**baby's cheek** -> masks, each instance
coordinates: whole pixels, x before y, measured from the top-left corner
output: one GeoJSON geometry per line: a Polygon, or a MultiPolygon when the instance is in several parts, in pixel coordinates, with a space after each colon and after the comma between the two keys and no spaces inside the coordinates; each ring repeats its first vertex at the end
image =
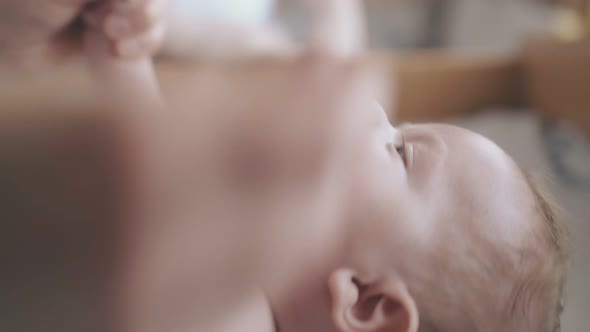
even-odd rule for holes
{"type": "Polygon", "coordinates": [[[359,202],[363,201],[371,205],[371,209],[376,209],[380,206],[390,203],[392,195],[403,183],[403,168],[401,163],[395,163],[389,152],[382,143],[380,147],[372,146],[366,150],[359,162],[359,167],[358,172],[355,176],[355,189],[354,194],[359,202]]]}

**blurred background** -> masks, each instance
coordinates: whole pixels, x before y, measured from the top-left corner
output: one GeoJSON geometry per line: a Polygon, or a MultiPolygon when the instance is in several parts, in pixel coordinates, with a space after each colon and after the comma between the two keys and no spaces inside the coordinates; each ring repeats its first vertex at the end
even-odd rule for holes
{"type": "MultiPolygon", "coordinates": [[[[578,0],[364,0],[370,33],[370,47],[380,49],[388,48],[403,49],[428,48],[444,47],[453,49],[496,53],[515,51],[524,40],[532,35],[545,34],[559,30],[572,30],[571,22],[564,23],[562,18],[569,14],[563,9],[564,4],[577,6],[578,0]]],[[[304,39],[312,25],[309,7],[310,0],[173,0],[175,21],[168,38],[172,40],[180,39],[183,33],[175,33],[188,25],[193,24],[196,16],[201,22],[222,22],[240,26],[245,30],[249,30],[248,26],[268,24],[285,32],[290,37],[300,41],[304,39]]],[[[193,35],[182,41],[186,44],[197,43],[193,35]]],[[[252,36],[248,39],[260,38],[252,36]]]]}
{"type": "MultiPolygon", "coordinates": [[[[485,103],[460,103],[462,90],[451,95],[433,92],[438,86],[429,84],[429,75],[435,77],[450,68],[431,64],[422,82],[428,83],[428,92],[414,94],[425,99],[435,96],[458,99],[456,110],[437,113],[435,101],[421,101],[425,114],[419,120],[448,122],[469,128],[490,138],[511,154],[524,169],[541,172],[548,180],[550,189],[564,210],[571,228],[573,259],[567,293],[567,305],[563,320],[563,332],[589,331],[590,323],[590,168],[590,39],[590,6],[587,1],[511,0],[365,0],[371,45],[373,52],[385,53],[393,57],[402,52],[411,59],[427,52],[441,52],[459,55],[463,60],[453,69],[478,74],[476,66],[483,66],[481,72],[497,72],[473,82],[497,80],[490,87],[499,91],[518,90],[519,98],[491,98],[485,103]],[[475,59],[493,59],[481,65],[475,59]]],[[[223,1],[177,0],[174,8],[177,19],[172,27],[168,45],[168,52],[186,55],[211,46],[218,55],[237,56],[246,48],[248,55],[272,53],[275,48],[304,41],[313,24],[306,2],[294,0],[223,1]],[[240,32],[239,37],[228,37],[226,46],[219,38],[213,42],[205,36],[198,43],[194,34],[183,37],[182,29],[193,23],[196,16],[205,21],[230,23],[240,32]]],[[[418,109],[410,102],[400,121],[417,118],[411,115],[418,109]]],[[[457,84],[459,91],[470,83],[457,84]]],[[[452,83],[472,74],[451,79],[452,83]]],[[[414,89],[419,90],[423,84],[415,83],[414,89]]]]}
{"type": "MultiPolygon", "coordinates": [[[[524,39],[531,34],[550,30],[550,22],[558,11],[555,5],[547,1],[518,0],[365,0],[370,33],[370,44],[372,48],[389,48],[404,49],[444,47],[474,51],[503,52],[515,50],[524,39]]],[[[302,37],[305,33],[309,23],[299,1],[278,1],[278,12],[279,20],[285,22],[289,29],[295,36],[302,37]]]]}

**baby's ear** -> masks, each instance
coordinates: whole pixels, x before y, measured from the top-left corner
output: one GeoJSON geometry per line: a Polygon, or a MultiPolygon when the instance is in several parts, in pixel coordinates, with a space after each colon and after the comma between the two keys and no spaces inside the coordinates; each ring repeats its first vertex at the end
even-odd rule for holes
{"type": "Polygon", "coordinates": [[[388,275],[376,280],[362,280],[355,271],[348,269],[338,269],[331,274],[329,281],[329,287],[332,299],[332,320],[340,332],[378,332],[382,331],[397,332],[417,332],[419,319],[418,310],[415,302],[402,279],[394,275],[388,275]]]}

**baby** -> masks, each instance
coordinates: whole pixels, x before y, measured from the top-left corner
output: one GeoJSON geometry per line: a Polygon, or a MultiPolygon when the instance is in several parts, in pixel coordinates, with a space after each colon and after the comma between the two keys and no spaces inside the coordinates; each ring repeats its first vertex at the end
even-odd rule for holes
{"type": "Polygon", "coordinates": [[[535,186],[507,154],[490,141],[467,130],[445,125],[408,125],[392,128],[381,108],[372,109],[373,122],[362,142],[362,173],[350,174],[354,184],[351,188],[349,218],[342,220],[337,232],[326,235],[326,247],[298,267],[308,275],[292,286],[293,292],[287,295],[269,296],[277,331],[425,331],[558,331],[565,263],[564,259],[562,230],[550,205],[535,186]]]}
{"type": "Polygon", "coordinates": [[[345,217],[332,224],[299,225],[308,236],[300,239],[300,254],[289,257],[296,270],[287,290],[266,287],[264,293],[253,294],[240,310],[227,312],[226,319],[207,331],[346,332],[366,331],[411,332],[514,331],[559,332],[566,261],[563,229],[551,205],[528,175],[524,174],[510,157],[491,141],[475,133],[456,127],[438,124],[391,126],[382,108],[376,105],[366,112],[369,121],[363,127],[355,149],[358,163],[348,175],[344,199],[339,208],[345,217]]]}

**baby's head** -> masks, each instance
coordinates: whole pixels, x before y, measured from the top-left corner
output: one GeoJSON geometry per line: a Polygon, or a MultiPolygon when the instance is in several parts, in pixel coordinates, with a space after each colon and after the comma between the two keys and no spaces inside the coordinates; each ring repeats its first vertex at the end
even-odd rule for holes
{"type": "Polygon", "coordinates": [[[456,332],[465,331],[517,331],[552,332],[558,329],[565,267],[562,232],[551,207],[534,184],[501,149],[487,139],[466,130],[446,125],[410,125],[395,129],[390,126],[384,114],[375,116],[375,125],[366,138],[362,171],[352,177],[356,179],[347,224],[342,226],[346,231],[330,262],[324,262],[321,268],[310,268],[310,277],[296,287],[297,293],[287,297],[289,301],[275,301],[273,308],[280,331],[335,331],[356,332],[390,331],[456,332]]]}

